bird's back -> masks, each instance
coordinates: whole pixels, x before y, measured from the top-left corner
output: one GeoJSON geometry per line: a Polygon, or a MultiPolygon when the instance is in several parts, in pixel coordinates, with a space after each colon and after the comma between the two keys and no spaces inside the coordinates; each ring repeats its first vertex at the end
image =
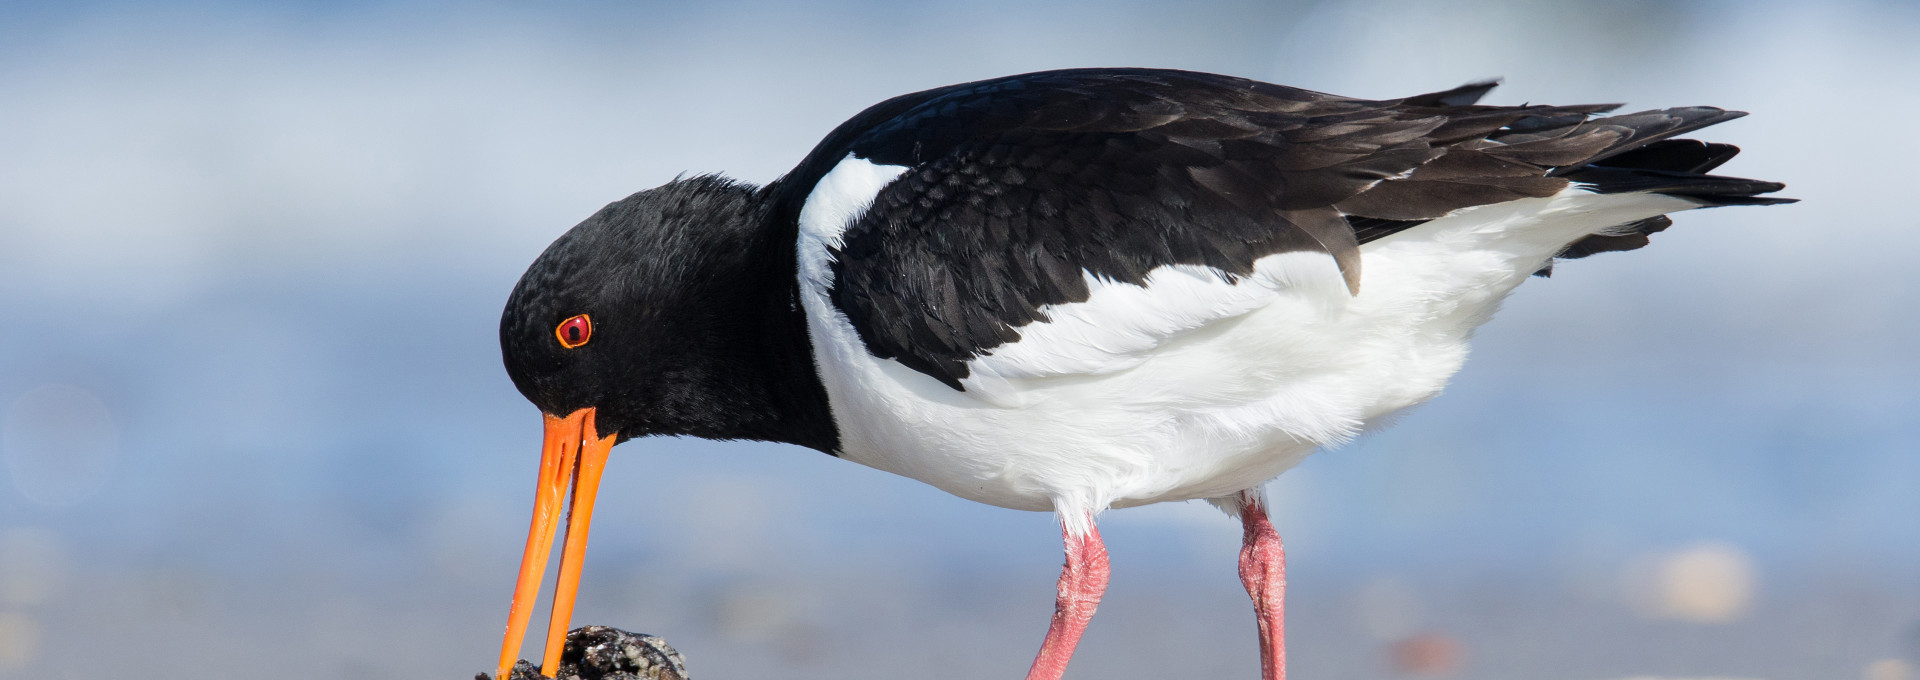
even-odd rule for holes
{"type": "Polygon", "coordinates": [[[1740,114],[1704,107],[1591,119],[1611,106],[1473,106],[1489,83],[1385,103],[1347,99],[1225,77],[1164,71],[1104,70],[1045,73],[936,90],[889,101],[842,127],[788,180],[807,189],[797,211],[800,295],[846,457],[988,503],[1027,509],[1082,509],[1221,496],[1260,485],[1319,446],[1344,441],[1382,417],[1435,395],[1464,360],[1467,338],[1514,286],[1563,257],[1639,247],[1672,211],[1712,205],[1769,203],[1777,184],[1705,175],[1735,150],[1672,137],[1740,114]]]}

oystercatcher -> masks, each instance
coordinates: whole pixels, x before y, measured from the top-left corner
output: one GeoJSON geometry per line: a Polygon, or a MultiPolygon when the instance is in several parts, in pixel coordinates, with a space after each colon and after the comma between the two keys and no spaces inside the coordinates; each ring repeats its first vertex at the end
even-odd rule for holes
{"type": "Polygon", "coordinates": [[[594,496],[610,448],[631,437],[666,435],[787,442],[919,480],[964,498],[1008,508],[1056,513],[1067,553],[1052,621],[1028,679],[1059,679],[1108,582],[1108,561],[1095,521],[1105,509],[1204,498],[1244,522],[1239,572],[1255,603],[1264,678],[1283,678],[1284,549],[1265,512],[1261,486],[1320,447],[1343,443],[1394,413],[1435,396],[1463,362],[1471,333],[1515,286],[1564,259],[1642,247],[1678,211],[1701,207],[1779,204],[1782,184],[1708,174],[1738,149],[1676,137],[1745,114],[1702,106],[1603,116],[1617,105],[1476,106],[1493,81],[1391,101],[1354,99],[1213,74],[1151,69],[1079,69],[1026,74],[932,89],[880,102],[835,129],[789,174],[762,188],[712,175],[678,180],[613,203],[561,236],[531,266],[510,295],[499,330],[505,365],[516,387],[545,414],[545,436],[537,500],[501,657],[503,675],[516,658],[568,486],[573,493],[543,668],[553,673],[575,597],[594,496]]]}

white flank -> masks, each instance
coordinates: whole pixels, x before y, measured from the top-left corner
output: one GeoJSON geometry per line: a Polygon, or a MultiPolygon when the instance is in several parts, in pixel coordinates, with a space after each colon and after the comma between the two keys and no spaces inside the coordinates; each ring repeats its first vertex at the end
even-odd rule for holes
{"type": "Polygon", "coordinates": [[[1331,258],[1319,253],[1285,253],[1261,259],[1252,274],[1232,281],[1203,266],[1167,266],[1151,272],[1144,287],[1089,277],[1090,299],[1043,309],[1046,320],[1019,328],[1022,337],[970,362],[964,393],[890,360],[875,359],[825,293],[831,287],[830,250],[844,229],[904,167],[875,165],[849,157],[816,186],[800,216],[800,283],[816,358],[848,459],[928,483],[962,497],[1008,508],[1055,511],[1071,529],[1085,530],[1085,518],[1106,508],[1225,496],[1261,486],[1321,446],[1343,443],[1386,416],[1435,396],[1465,360],[1468,338],[1509,292],[1573,240],[1636,220],[1698,206],[1689,200],[1649,194],[1599,195],[1575,188],[1550,197],[1468,208],[1362,247],[1364,284],[1351,296],[1331,258]]]}

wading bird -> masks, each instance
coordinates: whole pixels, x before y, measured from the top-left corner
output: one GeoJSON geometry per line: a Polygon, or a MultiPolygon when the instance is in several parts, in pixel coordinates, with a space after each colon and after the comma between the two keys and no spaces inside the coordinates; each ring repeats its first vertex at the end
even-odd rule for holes
{"type": "Polygon", "coordinates": [[[1744,114],[1701,106],[1605,116],[1615,105],[1476,106],[1493,82],[1388,101],[1353,99],[1213,74],[1141,68],[1049,71],[950,86],[888,99],[835,128],[792,172],[762,188],[711,175],[681,180],[616,201],[560,237],[531,266],[509,296],[499,334],[513,384],[545,414],[545,435],[537,500],[500,662],[503,675],[517,657],[568,487],[572,496],[543,668],[554,673],[576,593],[594,497],[610,448],[634,436],[667,435],[788,442],[921,481],[959,496],[999,507],[1056,513],[1067,552],[1053,618],[1028,680],[1059,679],[1106,586],[1110,567],[1095,521],[1105,509],[1204,498],[1244,522],[1239,572],[1255,606],[1264,679],[1283,678],[1284,549],[1265,511],[1262,486],[1319,447],[1337,444],[1438,393],[1463,362],[1469,337],[1515,286],[1561,259],[1638,248],[1671,223],[1665,214],[1699,207],[1778,204],[1781,184],[1707,174],[1736,154],[1737,148],[1676,137],[1744,114]]]}

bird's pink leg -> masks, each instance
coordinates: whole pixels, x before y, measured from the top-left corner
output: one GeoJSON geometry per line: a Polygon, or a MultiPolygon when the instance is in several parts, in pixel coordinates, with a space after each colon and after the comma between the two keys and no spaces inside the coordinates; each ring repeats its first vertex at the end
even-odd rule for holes
{"type": "Polygon", "coordinates": [[[1244,541],[1239,561],[1239,574],[1255,605],[1260,644],[1263,680],[1285,680],[1284,618],[1285,556],[1281,539],[1273,527],[1261,502],[1251,494],[1243,492],[1240,512],[1244,528],[1244,541]]]}
{"type": "Polygon", "coordinates": [[[1076,536],[1063,529],[1066,559],[1058,584],[1056,607],[1046,638],[1027,676],[1027,680],[1060,680],[1077,644],[1094,613],[1108,583],[1110,572],[1108,555],[1096,527],[1089,520],[1086,536],[1076,536]]]}

